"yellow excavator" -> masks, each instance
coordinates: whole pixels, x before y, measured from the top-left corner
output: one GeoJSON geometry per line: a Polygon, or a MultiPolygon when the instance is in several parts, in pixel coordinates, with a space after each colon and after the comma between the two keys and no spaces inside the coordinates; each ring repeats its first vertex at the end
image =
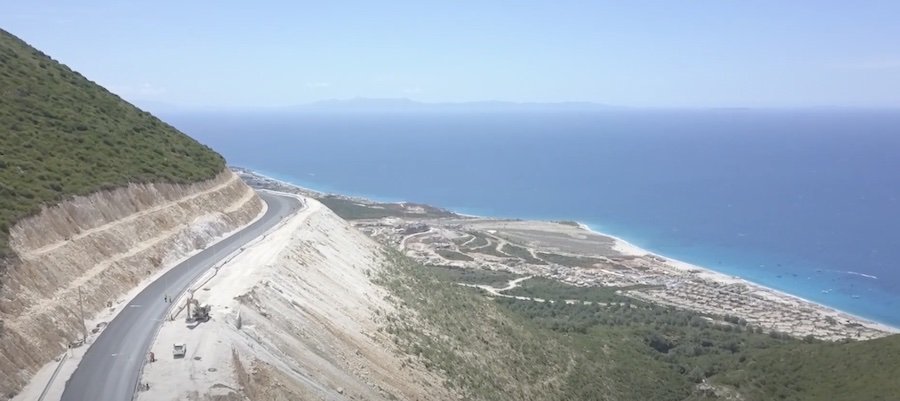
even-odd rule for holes
{"type": "Polygon", "coordinates": [[[200,305],[197,300],[193,298],[189,298],[188,301],[187,310],[188,320],[194,322],[207,322],[210,318],[210,306],[205,304],[200,305]]]}

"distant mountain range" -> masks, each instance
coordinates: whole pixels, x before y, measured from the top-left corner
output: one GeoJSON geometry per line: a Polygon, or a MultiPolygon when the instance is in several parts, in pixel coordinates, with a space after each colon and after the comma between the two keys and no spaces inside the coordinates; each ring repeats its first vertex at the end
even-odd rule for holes
{"type": "Polygon", "coordinates": [[[571,111],[584,112],[627,110],[637,110],[630,107],[609,105],[590,102],[520,102],[498,101],[446,102],[423,102],[405,98],[375,98],[355,97],[357,98],[323,100],[310,103],[288,106],[234,107],[213,107],[181,106],[162,102],[138,100],[134,102],[143,108],[162,115],[172,115],[190,113],[251,113],[276,114],[321,112],[325,113],[336,112],[390,113],[399,112],[535,112],[571,111]]]}
{"type": "Polygon", "coordinates": [[[357,97],[353,98],[322,100],[310,103],[287,106],[275,106],[241,107],[187,106],[155,101],[139,100],[133,102],[142,108],[164,116],[195,113],[206,114],[226,113],[251,114],[280,114],[322,112],[370,112],[374,113],[417,112],[551,112],[646,111],[721,111],[730,112],[775,111],[823,112],[842,111],[897,111],[890,108],[857,108],[832,106],[801,107],[789,108],[767,107],[644,107],[613,105],[583,101],[549,102],[474,101],[468,102],[423,102],[407,98],[376,98],[357,97]]]}
{"type": "Polygon", "coordinates": [[[360,111],[373,112],[426,111],[587,111],[610,110],[621,110],[627,108],[589,102],[521,102],[493,101],[457,102],[445,102],[435,103],[421,102],[406,98],[358,98],[325,100],[293,107],[292,109],[299,111],[360,111]]]}

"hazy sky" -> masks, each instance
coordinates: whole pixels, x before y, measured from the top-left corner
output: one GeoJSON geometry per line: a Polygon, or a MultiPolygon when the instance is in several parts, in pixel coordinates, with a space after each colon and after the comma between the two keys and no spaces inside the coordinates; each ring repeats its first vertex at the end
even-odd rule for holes
{"type": "Polygon", "coordinates": [[[900,1],[742,1],[736,0],[628,1],[314,1],[77,1],[2,0],[0,26],[120,95],[139,104],[165,103],[187,107],[236,108],[301,104],[321,99],[358,97],[406,97],[429,102],[487,100],[534,101],[589,101],[628,106],[720,107],[725,106],[774,107],[819,106],[900,107],[900,1]]]}

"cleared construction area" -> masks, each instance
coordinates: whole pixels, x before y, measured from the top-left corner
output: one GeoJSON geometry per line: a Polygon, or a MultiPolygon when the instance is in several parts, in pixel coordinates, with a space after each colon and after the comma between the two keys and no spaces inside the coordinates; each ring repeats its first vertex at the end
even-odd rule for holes
{"type": "Polygon", "coordinates": [[[307,208],[285,222],[283,226],[253,245],[222,267],[217,274],[193,294],[198,305],[209,305],[209,321],[186,321],[186,310],[163,325],[152,348],[156,361],[145,366],[139,400],[236,400],[359,399],[374,400],[406,399],[415,400],[456,398],[440,385],[442,381],[414,362],[399,356],[389,335],[379,330],[393,307],[386,299],[387,292],[371,282],[385,261],[381,246],[349,225],[315,200],[305,199],[307,208]],[[183,345],[184,356],[175,357],[175,344],[183,345]]]}

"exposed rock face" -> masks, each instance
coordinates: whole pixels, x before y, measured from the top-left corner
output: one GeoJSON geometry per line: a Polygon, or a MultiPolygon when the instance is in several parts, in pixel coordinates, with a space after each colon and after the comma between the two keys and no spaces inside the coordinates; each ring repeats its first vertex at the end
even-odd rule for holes
{"type": "Polygon", "coordinates": [[[38,368],[60,354],[69,342],[78,337],[81,330],[78,302],[80,288],[86,317],[94,314],[138,284],[141,280],[252,220],[263,210],[263,203],[256,193],[226,169],[212,180],[189,185],[155,184],[135,185],[76,198],[43,210],[40,214],[17,223],[10,231],[10,243],[18,258],[7,264],[0,275],[0,393],[5,395],[16,392],[38,368]]]}
{"type": "Polygon", "coordinates": [[[458,398],[441,384],[445,379],[427,370],[416,356],[404,355],[394,344],[391,335],[383,330],[386,317],[396,312],[386,289],[372,282],[386,263],[382,247],[315,200],[305,199],[306,207],[261,241],[247,248],[223,267],[195,296],[200,302],[211,306],[212,320],[191,328],[179,319],[163,324],[153,348],[157,355],[170,352],[173,341],[184,342],[192,354],[202,358],[175,359],[164,358],[146,366],[141,380],[152,384],[150,390],[139,394],[138,400],[249,400],[253,401],[325,399],[330,400],[445,400],[458,398]]]}

